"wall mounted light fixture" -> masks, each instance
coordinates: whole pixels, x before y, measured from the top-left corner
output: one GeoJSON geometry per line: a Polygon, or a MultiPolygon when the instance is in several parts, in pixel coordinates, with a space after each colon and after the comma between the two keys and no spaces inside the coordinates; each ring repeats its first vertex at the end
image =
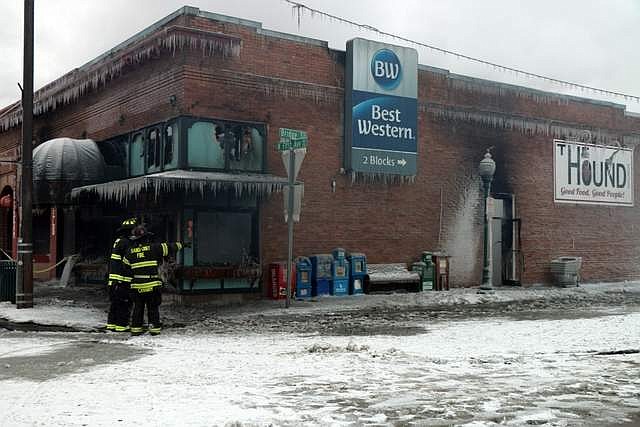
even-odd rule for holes
{"type": "Polygon", "coordinates": [[[337,185],[335,176],[331,178],[331,185],[330,183],[331,188],[331,192],[334,193],[336,192],[336,187],[337,185]]]}

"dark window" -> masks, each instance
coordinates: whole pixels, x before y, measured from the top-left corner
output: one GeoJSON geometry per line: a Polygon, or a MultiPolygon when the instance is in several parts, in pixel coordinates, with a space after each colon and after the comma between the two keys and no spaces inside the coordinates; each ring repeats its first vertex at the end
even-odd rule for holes
{"type": "Polygon", "coordinates": [[[151,129],[153,130],[149,131],[147,143],[147,168],[155,168],[159,162],[158,155],[158,144],[158,133],[156,129],[151,129]]]}
{"type": "Polygon", "coordinates": [[[130,144],[129,170],[131,176],[136,176],[144,174],[144,168],[145,152],[143,142],[143,136],[140,132],[139,134],[134,135],[130,144]]]}
{"type": "Polygon", "coordinates": [[[258,172],[262,170],[262,155],[263,149],[262,138],[259,132],[256,128],[249,126],[235,126],[230,129],[229,148],[228,154],[230,160],[229,165],[230,169],[250,171],[254,171],[258,172]]]}
{"type": "Polygon", "coordinates": [[[174,130],[173,125],[170,125],[165,128],[164,155],[164,165],[173,165],[174,141],[174,130]]]}
{"type": "Polygon", "coordinates": [[[106,164],[110,166],[119,166],[124,167],[126,164],[127,137],[119,137],[99,143],[98,146],[104,158],[106,164]]]}
{"type": "Polygon", "coordinates": [[[197,216],[196,231],[196,242],[197,264],[205,265],[240,264],[245,256],[252,255],[252,214],[247,212],[199,212],[197,216]]]}
{"type": "Polygon", "coordinates": [[[116,179],[121,179],[125,177],[127,168],[128,160],[127,149],[128,151],[128,140],[127,136],[121,136],[116,138],[98,143],[98,146],[104,158],[106,166],[107,177],[109,180],[116,179]]]}

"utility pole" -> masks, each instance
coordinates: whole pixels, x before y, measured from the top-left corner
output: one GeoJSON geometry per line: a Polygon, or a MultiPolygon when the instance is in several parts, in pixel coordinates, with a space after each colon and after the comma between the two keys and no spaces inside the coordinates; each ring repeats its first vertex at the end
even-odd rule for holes
{"type": "Polygon", "coordinates": [[[33,189],[32,170],[33,106],[33,76],[34,54],[34,0],[24,0],[24,45],[23,70],[22,110],[23,114],[22,127],[22,153],[21,184],[21,218],[20,237],[18,241],[18,253],[16,287],[16,305],[18,309],[33,307],[33,272],[32,215],[32,193],[33,189]]]}
{"type": "Polygon", "coordinates": [[[294,209],[295,177],[295,154],[293,146],[289,150],[289,169],[288,184],[289,194],[287,210],[288,214],[288,246],[287,269],[286,308],[290,308],[291,295],[293,276],[293,228],[294,222],[293,215],[294,209]]]}

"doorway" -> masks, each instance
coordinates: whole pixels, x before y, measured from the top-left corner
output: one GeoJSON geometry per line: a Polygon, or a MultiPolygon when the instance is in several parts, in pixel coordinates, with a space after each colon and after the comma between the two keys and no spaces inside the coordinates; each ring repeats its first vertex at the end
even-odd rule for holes
{"type": "Polygon", "coordinates": [[[523,269],[523,258],[520,243],[520,229],[521,221],[515,215],[514,195],[509,193],[497,193],[492,196],[492,203],[490,235],[492,263],[492,282],[493,286],[520,286],[523,269]]]}

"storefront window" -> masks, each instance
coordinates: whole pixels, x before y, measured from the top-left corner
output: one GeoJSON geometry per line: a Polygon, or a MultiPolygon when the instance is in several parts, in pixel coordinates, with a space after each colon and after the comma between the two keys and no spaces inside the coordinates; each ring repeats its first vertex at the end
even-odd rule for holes
{"type": "Polygon", "coordinates": [[[227,264],[236,265],[240,264],[247,255],[252,253],[252,214],[247,212],[199,212],[197,216],[195,241],[196,263],[202,265],[223,265],[227,264]]]}
{"type": "Polygon", "coordinates": [[[225,164],[224,153],[224,143],[219,137],[222,133],[222,129],[211,122],[196,122],[191,125],[188,130],[188,166],[193,167],[220,169],[224,169],[225,164]]]}
{"type": "Polygon", "coordinates": [[[189,166],[194,167],[262,172],[263,166],[263,139],[258,129],[249,125],[235,124],[227,122],[196,122],[188,129],[188,159],[189,166]]]}
{"type": "Polygon", "coordinates": [[[128,137],[126,136],[121,136],[105,141],[98,143],[98,146],[107,166],[107,178],[110,180],[117,179],[121,179],[125,177],[128,163],[128,143],[128,137]]]}
{"type": "Polygon", "coordinates": [[[163,152],[164,156],[163,165],[164,163],[164,169],[172,169],[177,167],[178,161],[177,152],[179,133],[177,124],[173,123],[165,127],[164,142],[164,148],[163,152]]]}
{"type": "Polygon", "coordinates": [[[257,129],[249,126],[238,126],[233,129],[232,145],[229,149],[230,169],[260,172],[262,169],[262,152],[263,145],[261,136],[257,129]]]}
{"type": "Polygon", "coordinates": [[[156,172],[161,170],[161,148],[160,131],[156,128],[152,128],[154,129],[149,130],[147,141],[147,172],[151,173],[156,172]]]}
{"type": "Polygon", "coordinates": [[[145,161],[143,139],[143,134],[135,134],[130,144],[129,169],[131,176],[138,176],[144,174],[145,170],[145,161]]]}

